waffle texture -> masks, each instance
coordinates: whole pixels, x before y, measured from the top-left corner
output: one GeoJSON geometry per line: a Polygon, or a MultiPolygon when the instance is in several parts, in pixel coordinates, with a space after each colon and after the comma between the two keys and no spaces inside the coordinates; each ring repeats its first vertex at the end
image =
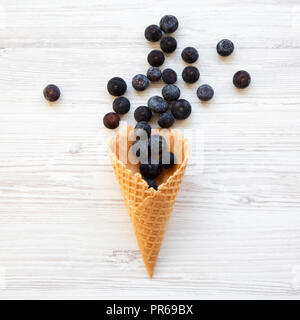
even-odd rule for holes
{"type": "MultiPolygon", "coordinates": [[[[189,155],[189,150],[187,140],[183,138],[180,134],[171,130],[169,132],[171,137],[182,145],[182,162],[169,174],[167,173],[157,191],[152,188],[149,189],[147,184],[143,179],[141,175],[126,164],[120,160],[119,152],[120,148],[120,141],[125,141],[128,131],[132,129],[130,127],[113,137],[108,146],[108,151],[116,177],[120,186],[121,192],[128,210],[133,226],[134,232],[147,270],[150,277],[152,277],[161,246],[176,199],[185,171],[189,155]]],[[[171,146],[170,150],[174,151],[171,146]]],[[[129,148],[125,148],[128,152],[129,148]]]]}

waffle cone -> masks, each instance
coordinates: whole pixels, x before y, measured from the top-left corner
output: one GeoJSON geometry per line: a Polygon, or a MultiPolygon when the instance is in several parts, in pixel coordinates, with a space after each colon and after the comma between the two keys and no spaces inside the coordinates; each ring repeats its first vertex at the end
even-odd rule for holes
{"type": "MultiPolygon", "coordinates": [[[[147,270],[150,277],[152,277],[161,246],[176,199],[183,177],[186,167],[189,155],[189,150],[187,140],[183,138],[180,134],[171,130],[167,130],[170,137],[168,144],[170,151],[174,152],[177,159],[182,159],[181,163],[176,165],[171,169],[164,169],[157,181],[159,186],[157,191],[152,188],[149,189],[147,184],[143,179],[140,173],[138,164],[133,164],[126,162],[132,142],[128,142],[128,137],[131,133],[133,129],[130,126],[113,137],[108,146],[108,151],[116,177],[120,186],[121,192],[128,210],[133,226],[134,232],[147,270]]],[[[158,132],[164,136],[163,131],[158,132]]]]}

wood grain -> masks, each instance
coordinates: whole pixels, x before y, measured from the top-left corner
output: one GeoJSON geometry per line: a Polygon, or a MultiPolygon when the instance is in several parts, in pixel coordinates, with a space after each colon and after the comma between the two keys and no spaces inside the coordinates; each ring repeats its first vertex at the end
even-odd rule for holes
{"type": "MultiPolygon", "coordinates": [[[[300,193],[300,90],[300,4],[295,0],[245,1],[230,0],[192,1],[187,5],[178,0],[148,2],[137,0],[38,1],[2,0],[0,13],[5,17],[0,26],[0,298],[177,298],[300,298],[300,193]],[[200,83],[210,83],[215,89],[215,100],[202,105],[194,94],[199,84],[188,86],[179,79],[182,96],[191,101],[193,108],[193,117],[175,126],[187,134],[192,143],[193,157],[184,180],[161,252],[154,279],[148,279],[119,189],[108,161],[105,145],[112,133],[102,127],[102,116],[111,110],[112,99],[106,91],[107,79],[116,75],[124,77],[129,84],[133,75],[147,71],[146,54],[158,45],[145,42],[143,31],[148,24],[155,23],[166,13],[178,15],[180,27],[176,33],[179,49],[167,58],[165,67],[172,67],[180,74],[184,66],[179,54],[186,45],[197,46],[200,56],[198,66],[201,73],[200,83]],[[231,83],[233,72],[244,68],[251,73],[253,82],[247,90],[240,92],[231,83]],[[59,84],[63,96],[59,103],[50,105],[43,100],[42,89],[49,83],[59,84]],[[218,57],[215,50],[216,43],[224,37],[234,41],[237,50],[227,59],[218,57]]],[[[160,94],[162,83],[153,85],[144,94],[136,93],[130,86],[127,94],[134,108],[145,103],[150,96],[160,94]]],[[[133,112],[122,118],[122,125],[134,123],[133,112]]]]}

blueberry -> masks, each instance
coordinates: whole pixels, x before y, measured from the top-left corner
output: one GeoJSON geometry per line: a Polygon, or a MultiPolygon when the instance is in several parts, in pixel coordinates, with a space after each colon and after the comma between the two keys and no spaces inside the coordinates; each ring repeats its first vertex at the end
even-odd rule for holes
{"type": "Polygon", "coordinates": [[[238,88],[242,89],[248,87],[251,81],[251,77],[249,73],[246,71],[242,70],[237,72],[236,72],[233,78],[233,84],[238,88]]]}
{"type": "Polygon", "coordinates": [[[234,50],[234,46],[233,42],[227,39],[222,39],[217,45],[216,49],[219,55],[224,56],[229,56],[234,50]]]}
{"type": "Polygon", "coordinates": [[[113,103],[113,109],[116,113],[121,114],[126,114],[130,109],[130,102],[127,98],[123,97],[119,97],[115,99],[113,103]]]}
{"type": "Polygon", "coordinates": [[[113,77],[115,78],[110,79],[107,85],[107,89],[110,94],[114,96],[120,96],[124,94],[126,92],[127,88],[126,82],[121,78],[117,77],[113,77]]]}
{"type": "Polygon", "coordinates": [[[51,84],[46,87],[45,88],[43,92],[45,99],[49,101],[49,102],[53,102],[57,101],[60,97],[61,93],[59,88],[56,85],[52,84],[51,84]]]}
{"type": "Polygon", "coordinates": [[[158,119],[158,123],[161,128],[169,128],[173,125],[175,121],[174,117],[172,113],[168,111],[169,112],[161,113],[158,119]]]}
{"type": "Polygon", "coordinates": [[[152,96],[148,101],[148,107],[153,111],[159,113],[163,113],[167,111],[168,109],[168,102],[163,99],[162,97],[158,96],[152,96]]]}
{"type": "MultiPolygon", "coordinates": [[[[131,148],[132,151],[135,156],[142,159],[148,159],[148,143],[143,140],[136,140],[133,144],[131,148]]],[[[147,161],[142,161],[142,163],[145,162],[147,161]]]]}
{"type": "Polygon", "coordinates": [[[171,33],[176,31],[178,27],[179,24],[177,19],[175,16],[171,15],[165,15],[160,21],[160,26],[161,30],[162,30],[166,33],[171,33]]]}
{"type": "Polygon", "coordinates": [[[183,70],[182,75],[182,77],[185,82],[190,83],[194,83],[199,79],[200,75],[199,71],[196,67],[192,66],[188,66],[183,70]]]}
{"type": "Polygon", "coordinates": [[[172,101],[177,100],[180,96],[180,89],[175,85],[166,85],[162,90],[162,94],[165,100],[168,101],[172,101]]]}
{"type": "Polygon", "coordinates": [[[148,179],[144,179],[147,183],[149,188],[154,188],[156,191],[158,188],[158,186],[155,180],[148,179]]]}
{"type": "Polygon", "coordinates": [[[191,109],[191,104],[187,101],[183,99],[179,99],[179,100],[173,102],[171,109],[171,111],[174,117],[179,120],[183,120],[189,117],[191,113],[192,107],[191,109]]]}
{"type": "Polygon", "coordinates": [[[162,76],[162,73],[160,69],[156,67],[150,67],[147,72],[147,76],[150,81],[155,82],[160,80],[162,76]]]}
{"type": "Polygon", "coordinates": [[[171,53],[175,51],[177,47],[177,43],[176,39],[170,36],[166,36],[161,39],[160,44],[161,50],[165,52],[166,53],[171,53]]]}
{"type": "Polygon", "coordinates": [[[149,152],[151,155],[151,157],[154,157],[160,155],[165,151],[167,146],[166,141],[162,136],[155,134],[157,135],[154,135],[150,136],[148,143],[149,152]]]}
{"type": "Polygon", "coordinates": [[[161,166],[158,164],[145,164],[141,163],[140,166],[140,172],[144,178],[152,180],[159,176],[161,172],[161,166]]]}
{"type": "Polygon", "coordinates": [[[207,84],[203,84],[205,85],[201,85],[197,90],[197,94],[198,98],[202,101],[209,101],[214,96],[214,92],[213,88],[209,85],[207,84]]]}
{"type": "Polygon", "coordinates": [[[168,169],[172,168],[175,164],[176,161],[174,160],[176,159],[174,153],[172,152],[163,152],[161,156],[159,158],[159,162],[162,166],[163,168],[168,169]]]}
{"type": "Polygon", "coordinates": [[[191,47],[186,47],[182,52],[182,54],[181,55],[183,60],[188,63],[192,63],[196,62],[199,56],[198,52],[195,48],[191,47]]]}
{"type": "Polygon", "coordinates": [[[120,116],[116,113],[114,112],[110,112],[105,115],[103,119],[103,122],[106,127],[110,129],[114,129],[118,127],[119,125],[120,120],[120,116]]]}
{"type": "Polygon", "coordinates": [[[148,55],[148,62],[151,66],[158,67],[162,65],[164,63],[165,59],[163,52],[159,50],[152,50],[148,55]]]}
{"type": "Polygon", "coordinates": [[[168,68],[164,70],[163,70],[162,74],[162,78],[165,83],[170,84],[174,84],[177,80],[177,73],[173,70],[169,68],[168,68]]]}
{"type": "Polygon", "coordinates": [[[162,36],[162,32],[160,28],[156,25],[149,25],[145,30],[145,37],[148,41],[155,42],[160,40],[162,36]]]}
{"type": "Polygon", "coordinates": [[[138,91],[143,91],[148,88],[149,84],[150,83],[148,78],[145,75],[141,74],[137,74],[139,75],[134,76],[132,80],[132,86],[138,91]]]}
{"type": "Polygon", "coordinates": [[[152,113],[150,108],[145,106],[141,106],[137,108],[134,113],[134,117],[137,122],[142,121],[150,122],[148,121],[150,121],[152,117],[152,113]]]}
{"type": "Polygon", "coordinates": [[[144,140],[150,137],[151,133],[151,127],[148,123],[144,121],[141,121],[136,124],[134,131],[136,137],[141,139],[144,140]]]}

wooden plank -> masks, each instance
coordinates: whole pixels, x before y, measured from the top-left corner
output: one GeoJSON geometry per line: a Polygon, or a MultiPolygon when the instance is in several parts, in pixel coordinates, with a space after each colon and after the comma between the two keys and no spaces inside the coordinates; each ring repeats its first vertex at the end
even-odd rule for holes
{"type": "MultiPolygon", "coordinates": [[[[300,53],[300,7],[297,1],[256,1],[214,0],[207,3],[192,1],[185,7],[177,0],[147,3],[138,0],[101,2],[93,0],[83,2],[67,0],[50,2],[11,0],[2,2],[0,12],[5,18],[0,26],[0,135],[0,298],[177,298],[300,298],[300,196],[300,119],[299,115],[300,53]],[[175,126],[188,136],[192,145],[192,158],[182,186],[160,255],[154,279],[148,279],[132,230],[129,218],[107,157],[105,145],[112,134],[102,127],[102,116],[111,110],[112,99],[106,91],[107,79],[116,75],[124,77],[129,85],[133,75],[147,71],[146,53],[158,46],[146,43],[143,36],[144,26],[158,22],[162,15],[171,11],[180,19],[180,28],[176,34],[179,50],[168,57],[164,67],[172,67],[178,72],[181,95],[192,103],[193,111],[191,118],[175,126]],[[202,74],[199,84],[189,86],[183,83],[180,74],[185,64],[181,61],[180,52],[187,44],[199,48],[200,58],[196,64],[202,74]],[[250,89],[240,92],[232,86],[233,72],[244,68],[251,73],[253,80],[250,89]],[[52,106],[43,100],[42,89],[49,83],[57,83],[62,91],[62,101],[52,106]],[[216,55],[215,46],[218,40],[225,37],[234,40],[237,49],[231,57],[224,59],[216,55]],[[200,83],[211,83],[216,93],[213,101],[203,105],[196,99],[195,90],[200,83]]],[[[133,111],[137,106],[145,104],[150,96],[160,94],[162,83],[152,85],[145,93],[136,93],[130,86],[126,94],[132,102],[132,112],[122,118],[122,125],[134,124],[133,111]]]]}

